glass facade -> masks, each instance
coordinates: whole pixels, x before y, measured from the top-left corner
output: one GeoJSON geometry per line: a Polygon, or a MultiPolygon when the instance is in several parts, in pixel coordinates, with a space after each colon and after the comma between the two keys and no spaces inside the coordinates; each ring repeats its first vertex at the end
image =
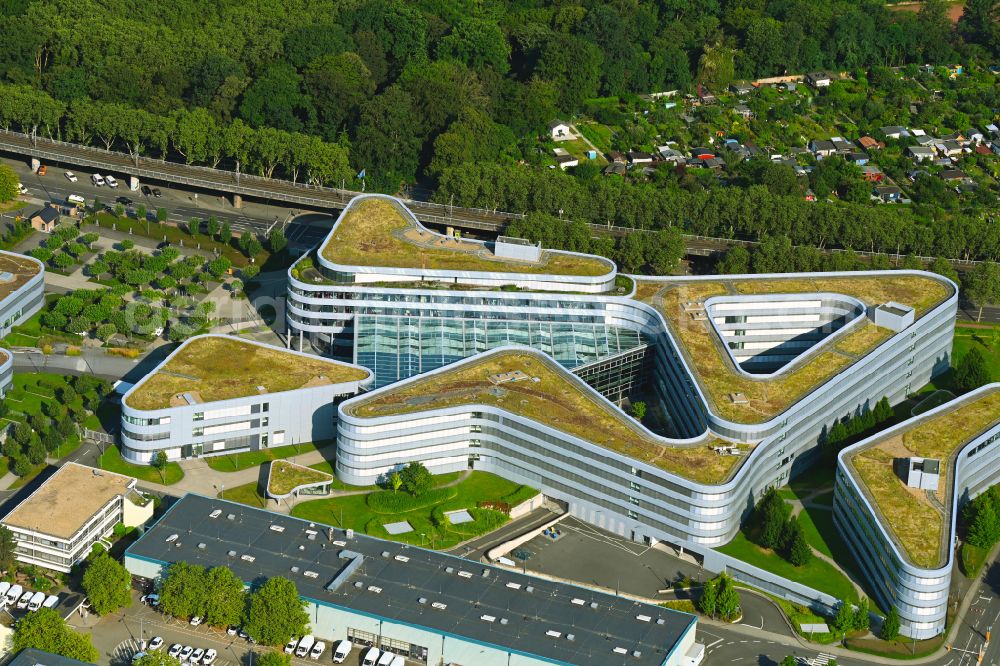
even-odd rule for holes
{"type": "Polygon", "coordinates": [[[633,360],[628,364],[636,372],[648,341],[637,331],[600,324],[501,320],[356,314],[355,319],[355,363],[371,369],[375,376],[375,386],[380,387],[454,362],[494,348],[510,345],[523,345],[545,352],[564,367],[571,369],[632,352],[633,360]]]}

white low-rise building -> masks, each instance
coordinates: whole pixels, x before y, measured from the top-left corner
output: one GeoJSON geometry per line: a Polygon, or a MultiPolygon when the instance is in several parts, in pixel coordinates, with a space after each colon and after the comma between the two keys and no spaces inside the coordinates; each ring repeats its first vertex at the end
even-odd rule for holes
{"type": "Polygon", "coordinates": [[[17,542],[16,554],[18,561],[65,573],[89,555],[93,546],[107,538],[119,522],[129,528],[144,525],[153,515],[153,501],[136,490],[136,479],[130,477],[69,462],[62,466],[35,491],[8,513],[0,522],[12,532],[17,542]]]}

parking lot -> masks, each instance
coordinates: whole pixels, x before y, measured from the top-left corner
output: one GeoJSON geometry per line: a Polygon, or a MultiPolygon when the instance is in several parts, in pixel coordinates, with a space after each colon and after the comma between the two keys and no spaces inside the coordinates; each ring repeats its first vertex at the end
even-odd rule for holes
{"type": "Polygon", "coordinates": [[[332,228],[333,220],[329,215],[319,214],[304,214],[298,216],[286,229],[286,234],[289,250],[294,254],[304,253],[322,241],[332,228]]]}
{"type": "MultiPolygon", "coordinates": [[[[94,644],[101,654],[101,662],[116,666],[125,666],[130,663],[133,655],[155,636],[163,637],[163,646],[160,650],[166,651],[175,643],[194,648],[215,649],[218,654],[213,666],[251,666],[260,654],[272,649],[255,645],[237,636],[229,636],[225,630],[203,626],[193,627],[187,622],[164,615],[153,608],[140,603],[138,594],[134,594],[133,606],[120,613],[96,619],[92,615],[88,622],[76,614],[69,620],[77,629],[91,633],[94,644]]],[[[347,636],[336,636],[332,642],[329,637],[319,636],[326,644],[326,649],[318,660],[292,657],[292,665],[305,666],[318,663],[331,663],[333,643],[347,636]]],[[[356,645],[351,654],[344,663],[353,666],[360,664],[363,646],[356,645]]],[[[421,666],[421,662],[407,661],[408,666],[421,666]]]]}

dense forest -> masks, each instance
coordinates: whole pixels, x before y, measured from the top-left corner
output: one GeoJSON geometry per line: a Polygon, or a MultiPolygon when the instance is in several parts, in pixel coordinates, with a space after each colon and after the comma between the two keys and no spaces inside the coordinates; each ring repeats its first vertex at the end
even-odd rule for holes
{"type": "Polygon", "coordinates": [[[952,219],[941,225],[932,212],[915,226],[906,214],[844,206],[807,208],[767,186],[722,189],[675,182],[631,185],[517,168],[537,150],[537,138],[553,118],[591,112],[590,101],[672,89],[691,90],[697,82],[724,88],[731,80],[827,68],[857,72],[911,63],[995,62],[1000,51],[1000,6],[992,0],[968,0],[963,18],[953,26],[944,0],[929,0],[920,11],[894,11],[877,0],[373,0],[177,0],[168,3],[117,0],[0,0],[0,126],[150,155],[315,182],[358,187],[355,176],[364,169],[368,188],[394,192],[406,183],[420,183],[459,203],[538,211],[592,221],[658,229],[678,223],[697,233],[759,235],[761,226],[806,244],[841,243],[855,248],[961,256],[998,256],[1000,244],[977,220],[952,219]]]}

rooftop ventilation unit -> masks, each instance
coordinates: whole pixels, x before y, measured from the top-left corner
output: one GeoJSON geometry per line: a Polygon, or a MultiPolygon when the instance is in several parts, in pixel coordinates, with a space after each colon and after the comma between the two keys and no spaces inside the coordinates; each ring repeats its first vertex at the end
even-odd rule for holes
{"type": "Polygon", "coordinates": [[[485,568],[482,571],[482,577],[489,577],[490,573],[490,570],[485,568]]]}
{"type": "Polygon", "coordinates": [[[206,543],[202,542],[197,545],[198,549],[202,549],[203,551],[206,547],[206,543]]]}
{"type": "Polygon", "coordinates": [[[230,513],[226,515],[227,520],[234,521],[235,519],[235,514],[231,513],[230,513]]]}
{"type": "Polygon", "coordinates": [[[571,633],[566,635],[566,639],[571,642],[575,641],[575,635],[571,633]]]}
{"type": "Polygon", "coordinates": [[[662,618],[657,618],[656,624],[659,625],[663,625],[665,624],[665,620],[662,618]]]}
{"type": "Polygon", "coordinates": [[[349,540],[354,538],[354,530],[349,528],[345,532],[345,537],[349,540]]]}
{"type": "Polygon", "coordinates": [[[421,597],[419,598],[418,599],[418,604],[425,605],[427,604],[428,600],[426,597],[421,597]]]}
{"type": "Polygon", "coordinates": [[[473,577],[473,575],[471,572],[463,571],[459,571],[458,576],[461,577],[469,579],[473,577]]]}
{"type": "Polygon", "coordinates": [[[491,615],[485,614],[481,615],[480,619],[486,622],[492,623],[496,621],[496,617],[491,615]]]}
{"type": "Polygon", "coordinates": [[[293,566],[289,569],[293,573],[298,573],[300,569],[298,566],[293,566]]]}
{"type": "Polygon", "coordinates": [[[632,656],[635,658],[641,658],[642,654],[641,650],[636,650],[632,652],[632,656]]]}
{"type": "Polygon", "coordinates": [[[615,654],[626,655],[628,654],[628,650],[622,647],[616,647],[612,650],[615,654]]]}
{"type": "Polygon", "coordinates": [[[213,519],[217,518],[221,515],[222,511],[220,509],[216,509],[209,514],[209,517],[213,519]]]}
{"type": "Polygon", "coordinates": [[[562,635],[562,633],[558,631],[554,630],[547,630],[546,633],[547,636],[555,638],[560,638],[562,635]]]}
{"type": "Polygon", "coordinates": [[[447,604],[440,602],[434,602],[431,604],[433,609],[434,608],[438,610],[444,610],[447,608],[447,604]]]}
{"type": "Polygon", "coordinates": [[[255,561],[255,557],[251,555],[247,554],[245,554],[241,556],[241,560],[251,563],[255,561]]]}
{"type": "Polygon", "coordinates": [[[531,593],[534,591],[534,587],[530,585],[529,585],[525,587],[525,591],[529,593],[531,593]]]}
{"type": "Polygon", "coordinates": [[[390,556],[390,552],[388,551],[382,551],[381,556],[384,558],[388,559],[390,556]]]}
{"type": "Polygon", "coordinates": [[[364,587],[364,585],[362,581],[358,581],[353,585],[357,588],[360,589],[364,587]]]}
{"type": "Polygon", "coordinates": [[[166,543],[171,543],[175,541],[179,538],[179,534],[175,533],[174,533],[170,535],[165,539],[166,543]]]}
{"type": "Polygon", "coordinates": [[[402,555],[397,555],[393,558],[397,561],[405,563],[408,562],[410,558],[406,556],[402,555]]]}
{"type": "Polygon", "coordinates": [[[235,557],[237,554],[235,550],[231,550],[227,553],[229,557],[235,557]]]}
{"type": "Polygon", "coordinates": [[[333,541],[333,545],[334,545],[338,547],[344,547],[347,545],[346,541],[336,540],[338,541],[333,541]]]}
{"type": "Polygon", "coordinates": [[[318,578],[318,573],[314,571],[308,570],[303,573],[304,577],[314,579],[318,578]]]}
{"type": "Polygon", "coordinates": [[[450,573],[454,573],[454,568],[450,566],[449,566],[445,568],[445,571],[450,574],[450,573]]]}
{"type": "Polygon", "coordinates": [[[367,588],[368,591],[373,593],[378,594],[382,592],[382,588],[377,586],[371,585],[367,588]]]}
{"type": "Polygon", "coordinates": [[[503,625],[507,625],[509,621],[507,618],[501,618],[500,620],[500,624],[503,625]]]}
{"type": "Polygon", "coordinates": [[[269,526],[269,530],[279,533],[283,533],[285,530],[284,526],[273,524],[269,526]]]}
{"type": "Polygon", "coordinates": [[[573,598],[571,602],[572,604],[580,606],[584,605],[586,603],[584,599],[577,598],[573,598]]]}
{"type": "Polygon", "coordinates": [[[507,588],[518,590],[522,587],[520,583],[512,582],[508,582],[506,585],[507,588]]]}
{"type": "Polygon", "coordinates": [[[650,622],[652,618],[647,615],[641,614],[636,616],[636,620],[643,622],[650,622]]]}

